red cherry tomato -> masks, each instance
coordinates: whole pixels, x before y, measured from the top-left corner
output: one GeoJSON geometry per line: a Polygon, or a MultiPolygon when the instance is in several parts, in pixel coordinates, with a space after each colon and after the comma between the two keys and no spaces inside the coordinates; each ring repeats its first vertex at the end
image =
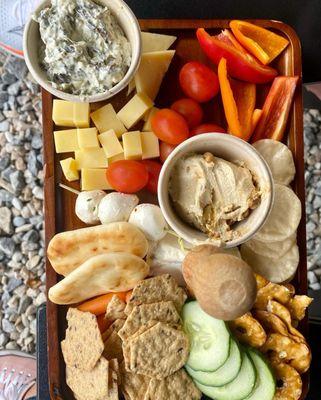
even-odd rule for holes
{"type": "Polygon", "coordinates": [[[184,118],[178,113],[170,109],[163,109],[156,112],[152,118],[151,124],[153,131],[158,138],[163,141],[170,144],[176,145],[182,142],[188,138],[189,132],[188,126],[184,118]]]}
{"type": "Polygon", "coordinates": [[[152,193],[156,194],[157,193],[157,189],[159,176],[162,166],[159,162],[151,160],[143,160],[142,162],[145,166],[147,169],[149,175],[149,179],[147,184],[146,189],[152,193]]]}
{"type": "Polygon", "coordinates": [[[179,76],[179,80],[181,87],[184,92],[186,96],[190,97],[199,102],[206,102],[216,96],[219,91],[219,83],[216,73],[209,68],[205,65],[201,63],[196,61],[192,61],[184,65],[180,71],[179,76]]]}
{"type": "Polygon", "coordinates": [[[226,130],[218,125],[211,123],[204,123],[195,128],[190,131],[190,136],[193,136],[205,133],[213,132],[226,133],[226,130]]]}
{"type": "Polygon", "coordinates": [[[185,119],[190,129],[191,128],[192,128],[199,125],[201,122],[203,118],[203,111],[201,107],[195,100],[188,98],[183,98],[181,99],[176,101],[172,104],[171,109],[177,112],[182,115],[185,119]]]}
{"type": "Polygon", "coordinates": [[[149,176],[146,166],[141,163],[141,162],[129,160],[119,160],[121,161],[116,161],[109,166],[106,173],[107,179],[111,186],[116,190],[120,192],[127,193],[136,193],[147,185],[149,176]]]}
{"type": "Polygon", "coordinates": [[[174,149],[175,149],[176,145],[171,145],[167,143],[163,142],[160,142],[160,160],[161,160],[163,164],[167,158],[174,149]]]}

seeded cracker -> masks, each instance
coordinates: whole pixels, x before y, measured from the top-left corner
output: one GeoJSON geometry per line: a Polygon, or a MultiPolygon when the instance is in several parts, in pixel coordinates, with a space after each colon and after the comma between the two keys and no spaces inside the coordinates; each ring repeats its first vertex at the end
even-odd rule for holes
{"type": "Polygon", "coordinates": [[[108,320],[113,321],[119,319],[126,319],[126,315],[124,312],[126,305],[126,303],[120,299],[117,295],[114,295],[111,300],[107,307],[105,318],[108,320]]]}
{"type": "Polygon", "coordinates": [[[66,365],[66,381],[68,385],[72,390],[78,400],[103,400],[108,398],[108,375],[109,365],[107,360],[101,357],[94,368],[90,371],[83,371],[78,368],[66,365]]]}
{"type": "Polygon", "coordinates": [[[165,324],[159,322],[154,326],[134,339],[130,340],[130,363],[131,371],[158,379],[162,379],[172,374],[182,367],[186,363],[188,356],[188,351],[189,345],[187,337],[183,332],[175,329],[165,324]]]}
{"type": "Polygon", "coordinates": [[[119,400],[118,383],[118,375],[115,369],[114,368],[115,366],[118,370],[118,363],[116,359],[116,363],[115,365],[115,360],[113,360],[113,368],[110,362],[109,368],[108,387],[108,400],[119,400]]]}
{"type": "Polygon", "coordinates": [[[147,304],[159,302],[164,301],[173,301],[174,304],[179,314],[187,298],[187,296],[184,290],[178,286],[174,278],[168,274],[158,276],[144,280],[137,284],[133,291],[125,310],[126,315],[129,315],[135,306],[138,306],[142,304],[147,304]]]}
{"type": "Polygon", "coordinates": [[[152,320],[166,323],[177,326],[180,325],[181,321],[180,317],[172,301],[165,302],[160,302],[148,304],[143,304],[139,306],[135,306],[134,308],[128,317],[124,325],[118,333],[122,340],[126,340],[136,332],[139,328],[147,323],[152,320]]]}
{"type": "Polygon", "coordinates": [[[111,368],[115,373],[116,371],[118,386],[120,386],[121,376],[120,370],[119,363],[117,359],[112,359],[110,360],[109,361],[109,368],[111,368]]]}
{"type": "Polygon", "coordinates": [[[104,342],[104,349],[103,356],[109,360],[116,358],[120,361],[123,359],[122,342],[122,341],[118,334],[118,330],[121,328],[124,323],[124,320],[117,320],[108,328],[109,329],[105,332],[107,337],[104,342]]]}
{"type": "Polygon", "coordinates": [[[121,384],[121,390],[126,400],[143,400],[147,390],[149,383],[150,379],[149,377],[133,373],[126,371],[124,364],[123,362],[120,367],[122,379],[121,384]]]}
{"type": "Polygon", "coordinates": [[[125,321],[121,319],[117,320],[115,320],[102,335],[103,341],[106,342],[107,340],[114,331],[118,332],[122,327],[123,326],[125,321]]]}
{"type": "Polygon", "coordinates": [[[62,352],[66,365],[77,368],[80,370],[91,371],[95,366],[101,356],[104,349],[104,345],[97,322],[96,316],[88,312],[84,312],[80,311],[75,308],[69,308],[67,315],[68,326],[65,339],[61,343],[62,352]]]}
{"type": "Polygon", "coordinates": [[[144,400],[176,400],[180,399],[189,400],[201,400],[202,395],[184,369],[181,369],[163,380],[159,380],[152,378],[149,384],[147,392],[145,396],[144,400]]]}

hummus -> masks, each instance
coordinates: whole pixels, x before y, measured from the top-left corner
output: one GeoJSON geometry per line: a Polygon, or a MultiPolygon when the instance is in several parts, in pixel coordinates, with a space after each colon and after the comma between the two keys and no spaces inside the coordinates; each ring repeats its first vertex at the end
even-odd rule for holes
{"type": "Polygon", "coordinates": [[[179,160],[174,167],[169,181],[169,193],[175,210],[184,221],[205,233],[210,237],[225,242],[232,240],[237,237],[237,232],[233,230],[233,224],[247,218],[252,209],[256,208],[260,202],[261,194],[249,169],[242,165],[235,164],[214,156],[210,153],[202,154],[189,154],[179,160]]]}

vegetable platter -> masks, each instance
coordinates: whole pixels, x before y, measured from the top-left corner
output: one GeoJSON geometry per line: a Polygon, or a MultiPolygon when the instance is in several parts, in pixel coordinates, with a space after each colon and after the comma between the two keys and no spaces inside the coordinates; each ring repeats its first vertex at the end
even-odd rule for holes
{"type": "MultiPolygon", "coordinates": [[[[292,152],[295,166],[296,174],[291,186],[301,202],[302,214],[297,233],[297,240],[299,251],[299,265],[292,282],[298,295],[306,295],[307,279],[305,225],[305,203],[304,178],[302,101],[301,84],[301,53],[299,40],[295,32],[287,25],[277,21],[265,20],[254,20],[249,22],[269,30],[288,40],[289,44],[271,64],[282,75],[299,77],[283,140],[292,152]]],[[[60,162],[64,157],[55,153],[54,134],[56,128],[52,119],[54,97],[44,89],[42,93],[43,105],[43,125],[45,186],[45,229],[47,247],[56,233],[78,229],[86,226],[75,214],[76,194],[59,186],[62,183],[76,190],[80,190],[79,181],[68,182],[62,174],[60,162]]],[[[177,38],[170,48],[176,51],[156,98],[155,105],[159,108],[166,108],[181,97],[185,97],[180,87],[178,75],[184,64],[190,61],[199,61],[208,66],[213,66],[202,50],[196,37],[196,30],[201,26],[211,35],[217,35],[223,30],[229,28],[230,20],[139,20],[141,31],[175,36],[177,38]]],[[[66,314],[67,308],[47,301],[48,360],[50,395],[53,400],[74,399],[73,395],[66,383],[65,368],[60,343],[64,338],[66,327],[66,314]]],[[[217,96],[214,101],[207,102],[203,107],[205,119],[224,126],[224,111],[221,97],[217,96]]],[[[110,102],[116,111],[120,110],[128,101],[133,94],[128,95],[127,88],[106,102],[91,103],[91,112],[110,102]]],[[[48,291],[61,279],[47,259],[46,270],[48,291]]],[[[261,108],[269,90],[270,83],[257,84],[257,107],[261,108]]],[[[183,314],[192,319],[204,311],[197,311],[198,305],[191,302],[184,306],[183,314]]],[[[140,202],[157,203],[157,196],[143,189],[138,195],[140,202]]],[[[305,399],[308,389],[308,371],[301,376],[303,382],[301,399],[305,399]]],[[[303,335],[307,335],[307,318],[305,317],[300,323],[298,328],[303,335]]],[[[187,369],[198,370],[199,359],[190,360],[187,369]]],[[[252,359],[260,365],[260,360],[252,351],[252,359]]],[[[244,397],[250,392],[240,385],[240,390],[244,390],[244,397]]],[[[266,54],[262,57],[263,63],[269,60],[266,54]]],[[[200,382],[205,378],[201,375],[200,382]]],[[[228,341],[229,334],[225,334],[228,341]]],[[[233,115],[230,120],[233,124],[233,115]]]]}

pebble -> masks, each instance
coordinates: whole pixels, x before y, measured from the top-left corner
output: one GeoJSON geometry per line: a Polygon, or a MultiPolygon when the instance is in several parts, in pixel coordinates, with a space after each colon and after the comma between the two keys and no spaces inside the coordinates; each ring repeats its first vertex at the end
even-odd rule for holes
{"type": "Polygon", "coordinates": [[[0,207],[0,229],[1,229],[7,234],[11,234],[13,230],[13,228],[11,218],[12,215],[8,207],[0,207]]]}

